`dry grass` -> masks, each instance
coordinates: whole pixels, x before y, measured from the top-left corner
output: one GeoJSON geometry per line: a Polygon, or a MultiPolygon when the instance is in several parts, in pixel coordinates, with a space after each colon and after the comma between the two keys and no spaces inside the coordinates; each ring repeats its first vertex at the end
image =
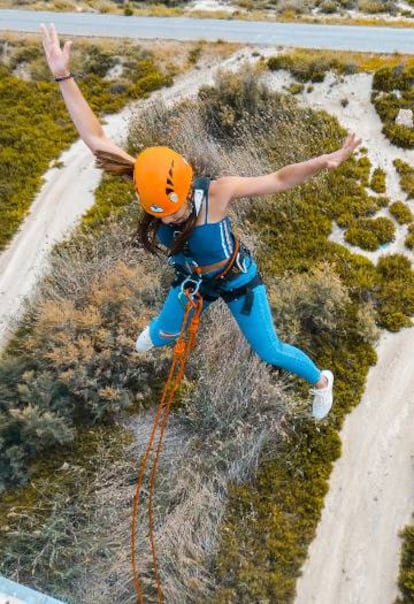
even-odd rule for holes
{"type": "Polygon", "coordinates": [[[383,67],[393,67],[403,64],[408,67],[414,64],[414,59],[412,55],[402,54],[398,53],[383,55],[375,53],[369,53],[333,50],[305,49],[298,49],[290,50],[284,51],[291,57],[295,64],[308,64],[320,60],[327,63],[331,63],[335,61],[346,66],[355,66],[359,70],[367,72],[375,71],[383,67]]]}

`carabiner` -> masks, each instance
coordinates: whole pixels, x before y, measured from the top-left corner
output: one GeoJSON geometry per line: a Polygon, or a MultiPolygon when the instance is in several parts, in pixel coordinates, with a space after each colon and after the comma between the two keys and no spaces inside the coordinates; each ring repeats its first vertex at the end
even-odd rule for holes
{"type": "Polygon", "coordinates": [[[201,281],[200,279],[195,279],[190,275],[182,282],[179,295],[185,295],[193,299],[200,289],[201,281]],[[185,290],[189,284],[190,286],[187,291],[185,290]],[[195,287],[191,287],[193,285],[195,287]]]}

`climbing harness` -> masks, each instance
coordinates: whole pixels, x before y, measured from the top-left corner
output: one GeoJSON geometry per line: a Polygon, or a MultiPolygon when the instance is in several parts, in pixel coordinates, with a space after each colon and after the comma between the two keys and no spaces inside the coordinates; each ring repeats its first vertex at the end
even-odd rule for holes
{"type": "Polygon", "coordinates": [[[262,277],[258,271],[251,280],[239,287],[228,289],[223,286],[237,277],[243,272],[246,272],[246,264],[250,253],[238,239],[235,239],[233,254],[230,260],[226,260],[225,268],[218,275],[210,276],[206,276],[205,273],[220,268],[219,263],[205,267],[198,266],[193,260],[185,258],[186,264],[172,263],[176,273],[175,278],[172,283],[172,288],[187,282],[193,283],[197,283],[197,289],[206,301],[211,302],[217,300],[220,296],[227,304],[246,295],[242,309],[242,314],[249,315],[253,306],[254,298],[254,288],[263,283],[262,277]]]}

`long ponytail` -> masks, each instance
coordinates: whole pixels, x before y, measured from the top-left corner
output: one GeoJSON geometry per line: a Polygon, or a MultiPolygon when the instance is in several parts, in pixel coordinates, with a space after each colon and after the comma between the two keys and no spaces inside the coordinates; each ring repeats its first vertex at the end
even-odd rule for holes
{"type": "Polygon", "coordinates": [[[133,176],[135,162],[119,155],[118,154],[101,150],[95,150],[96,162],[96,167],[112,174],[121,176],[125,176],[132,180],[133,176]]]}

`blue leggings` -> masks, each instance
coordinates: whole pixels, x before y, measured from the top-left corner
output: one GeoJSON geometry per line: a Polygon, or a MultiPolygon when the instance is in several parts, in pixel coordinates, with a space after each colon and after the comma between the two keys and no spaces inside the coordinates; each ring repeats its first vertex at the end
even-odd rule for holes
{"type": "MultiPolygon", "coordinates": [[[[298,348],[281,342],[276,333],[267,296],[265,285],[259,285],[254,290],[254,299],[253,306],[249,315],[242,314],[244,296],[227,304],[232,314],[245,337],[254,351],[263,361],[296,374],[306,380],[311,384],[318,382],[321,376],[321,372],[307,355],[298,348]]],[[[174,342],[179,335],[184,313],[184,307],[178,297],[180,286],[170,289],[168,296],[160,313],[150,324],[150,335],[154,346],[162,346],[174,342]]],[[[255,272],[255,266],[253,262],[251,268],[248,272],[250,276],[241,275],[246,283],[255,272]]],[[[231,282],[232,287],[236,288],[243,284],[238,278],[231,282]]],[[[203,306],[203,311],[210,305],[206,301],[203,306]]]]}

